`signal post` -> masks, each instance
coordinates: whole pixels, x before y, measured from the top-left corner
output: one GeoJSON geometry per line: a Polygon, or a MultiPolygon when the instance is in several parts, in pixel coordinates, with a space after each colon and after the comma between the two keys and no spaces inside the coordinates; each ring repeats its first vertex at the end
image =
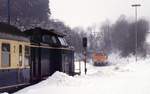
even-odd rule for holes
{"type": "Polygon", "coordinates": [[[87,73],[87,69],[86,65],[87,61],[87,37],[83,37],[82,44],[83,42],[83,50],[84,60],[85,70],[84,68],[85,74],[87,73]]]}

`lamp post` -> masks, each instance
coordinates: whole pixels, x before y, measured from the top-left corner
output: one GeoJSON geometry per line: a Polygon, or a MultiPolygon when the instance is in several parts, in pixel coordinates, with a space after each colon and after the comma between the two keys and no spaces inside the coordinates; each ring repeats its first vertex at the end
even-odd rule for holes
{"type": "Polygon", "coordinates": [[[138,43],[138,39],[137,41],[138,38],[137,33],[138,35],[137,24],[137,8],[141,6],[140,4],[132,4],[134,5],[130,5],[135,8],[135,43],[136,41],[135,46],[135,51],[136,63],[137,61],[137,53],[138,43]]]}
{"type": "Polygon", "coordinates": [[[7,0],[7,21],[9,25],[10,23],[10,0],[7,0]]]}

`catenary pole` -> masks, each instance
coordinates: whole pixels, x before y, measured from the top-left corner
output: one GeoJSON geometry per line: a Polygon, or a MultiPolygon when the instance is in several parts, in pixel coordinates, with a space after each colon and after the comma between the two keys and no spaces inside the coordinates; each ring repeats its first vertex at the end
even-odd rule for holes
{"type": "Polygon", "coordinates": [[[7,0],[7,21],[9,25],[10,23],[10,0],[7,0]]]}
{"type": "Polygon", "coordinates": [[[137,8],[141,6],[140,4],[133,4],[132,7],[135,8],[135,53],[136,63],[137,61],[137,54],[138,42],[138,35],[137,22],[137,8]]]}

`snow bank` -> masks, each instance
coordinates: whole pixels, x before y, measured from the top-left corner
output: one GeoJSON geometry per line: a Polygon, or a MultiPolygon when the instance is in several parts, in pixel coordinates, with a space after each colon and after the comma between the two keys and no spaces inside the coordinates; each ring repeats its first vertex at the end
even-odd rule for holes
{"type": "Polygon", "coordinates": [[[9,94],[6,92],[2,93],[0,93],[1,94],[9,94]]]}
{"type": "Polygon", "coordinates": [[[80,78],[79,77],[79,76],[74,77],[70,76],[67,75],[67,74],[60,72],[56,71],[58,72],[56,72],[50,77],[46,80],[39,83],[35,85],[31,86],[28,87],[13,94],[50,94],[48,93],[57,94],[76,94],[77,91],[79,93],[78,89],[79,91],[82,88],[89,87],[89,84],[91,83],[89,83],[82,81],[86,79],[80,78]],[[74,91],[74,93],[70,93],[73,91],[74,91]]]}

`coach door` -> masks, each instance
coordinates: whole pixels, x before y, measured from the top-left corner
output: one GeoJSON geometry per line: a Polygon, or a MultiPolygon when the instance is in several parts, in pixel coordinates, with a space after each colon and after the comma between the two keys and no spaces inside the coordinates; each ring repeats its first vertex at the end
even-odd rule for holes
{"type": "Polygon", "coordinates": [[[69,74],[69,64],[68,59],[69,59],[67,55],[66,54],[62,54],[62,71],[65,73],[69,74]]]}
{"type": "Polygon", "coordinates": [[[40,66],[41,68],[40,64],[41,66],[40,62],[41,64],[40,59],[40,48],[32,48],[31,51],[31,62],[32,66],[31,64],[31,70],[32,80],[40,80],[41,78],[41,69],[40,66]]]}

